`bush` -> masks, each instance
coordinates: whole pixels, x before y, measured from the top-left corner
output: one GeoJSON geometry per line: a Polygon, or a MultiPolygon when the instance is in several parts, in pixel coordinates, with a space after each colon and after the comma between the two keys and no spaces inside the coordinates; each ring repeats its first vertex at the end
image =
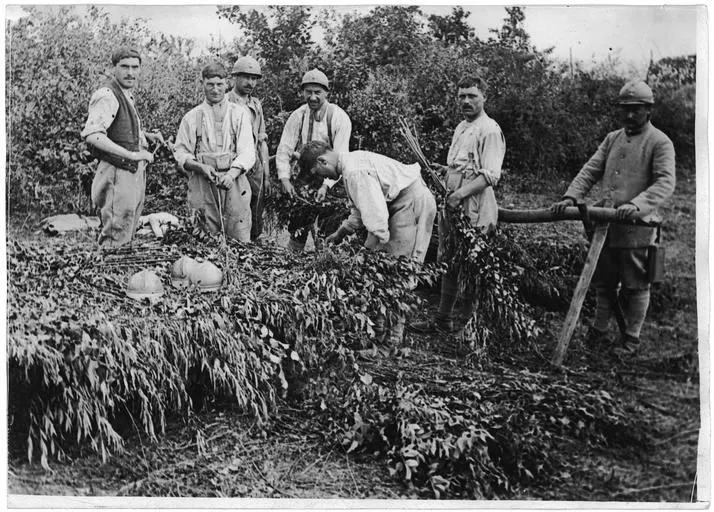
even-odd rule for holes
{"type": "Polygon", "coordinates": [[[443,377],[449,381],[423,377],[420,383],[406,384],[399,380],[379,383],[368,374],[356,375],[352,385],[328,398],[328,425],[342,437],[342,444],[348,453],[374,453],[386,460],[391,474],[406,484],[413,485],[422,496],[449,497],[465,499],[488,499],[511,496],[520,488],[552,476],[568,462],[556,447],[572,439],[592,445],[644,446],[643,425],[635,423],[623,406],[606,392],[595,387],[524,370],[516,371],[492,365],[486,371],[443,377]]]}
{"type": "Polygon", "coordinates": [[[8,152],[7,197],[10,211],[32,211],[46,213],[85,211],[88,203],[86,199],[93,174],[92,159],[80,135],[87,117],[87,108],[91,94],[109,78],[111,52],[120,44],[136,45],[142,55],[142,79],[137,89],[137,108],[145,129],[160,129],[167,135],[175,133],[182,115],[200,101],[195,63],[186,56],[193,46],[187,40],[150,33],[142,23],[126,21],[111,23],[107,14],[95,7],[89,7],[85,15],[78,15],[72,7],[63,7],[49,11],[30,8],[30,15],[8,26],[7,35],[9,41],[7,87],[8,121],[8,152]]]}

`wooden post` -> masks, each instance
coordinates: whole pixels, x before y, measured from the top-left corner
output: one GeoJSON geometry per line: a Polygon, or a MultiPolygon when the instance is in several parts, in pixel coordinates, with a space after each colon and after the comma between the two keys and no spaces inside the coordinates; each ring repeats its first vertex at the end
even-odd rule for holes
{"type": "Polygon", "coordinates": [[[569,309],[558,339],[558,343],[551,361],[556,366],[561,366],[576,325],[601,252],[607,235],[609,224],[598,224],[595,229],[588,254],[571,302],[569,309]]]}

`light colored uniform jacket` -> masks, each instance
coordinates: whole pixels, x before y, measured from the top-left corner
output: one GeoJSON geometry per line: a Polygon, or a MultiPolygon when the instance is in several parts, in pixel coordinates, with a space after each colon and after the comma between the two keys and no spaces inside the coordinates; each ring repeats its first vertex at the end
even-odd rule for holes
{"type": "MultiPolygon", "coordinates": [[[[609,200],[615,208],[625,203],[632,203],[639,209],[638,216],[647,221],[660,221],[661,217],[657,210],[673,193],[675,186],[675,154],[672,142],[663,132],[653,126],[648,122],[640,133],[628,135],[624,128],[609,133],[592,156],[575,177],[565,195],[576,200],[582,199],[598,181],[602,181],[602,199],[609,200]]],[[[655,238],[655,228],[618,224],[612,224],[609,229],[608,243],[611,248],[631,248],[646,247],[652,244],[655,238]]]]}
{"type": "Polygon", "coordinates": [[[431,236],[436,210],[436,203],[434,197],[423,182],[420,166],[416,164],[406,165],[380,154],[364,151],[339,154],[337,167],[342,175],[345,189],[352,204],[351,214],[342,226],[350,233],[364,226],[370,234],[365,245],[384,250],[395,256],[408,256],[420,262],[424,261],[431,236]]]}
{"type": "MultiPolygon", "coordinates": [[[[191,159],[210,164],[210,160],[220,160],[224,163],[218,169],[220,176],[231,167],[241,167],[245,170],[250,170],[255,162],[255,149],[252,132],[250,112],[243,106],[232,103],[225,99],[216,106],[211,106],[205,101],[190,111],[183,117],[176,139],[174,154],[179,165],[183,170],[187,160],[191,159]],[[198,124],[200,118],[201,124],[201,145],[197,148],[198,124]],[[222,124],[216,125],[216,119],[221,114],[223,118],[222,124]]],[[[193,172],[189,179],[189,207],[193,210],[202,210],[208,231],[218,232],[225,228],[226,236],[242,241],[250,241],[251,219],[250,203],[251,197],[251,187],[244,172],[234,181],[234,186],[227,190],[218,187],[210,182],[201,173],[193,172]]]]}

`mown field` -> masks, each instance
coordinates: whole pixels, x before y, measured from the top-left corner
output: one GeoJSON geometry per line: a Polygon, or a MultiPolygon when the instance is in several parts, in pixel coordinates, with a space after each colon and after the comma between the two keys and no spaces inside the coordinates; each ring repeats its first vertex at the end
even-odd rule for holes
{"type": "MultiPolygon", "coordinates": [[[[305,394],[277,398],[275,408],[263,423],[234,400],[213,398],[197,413],[167,415],[165,432],[152,441],[140,427],[128,422],[117,429],[126,439],[125,450],[104,461],[87,446],[69,447],[64,462],[50,461],[51,472],[28,461],[22,440],[11,446],[8,480],[10,494],[257,497],[266,498],[402,498],[491,496],[507,499],[688,502],[696,498],[695,481],[699,416],[695,259],[695,191],[693,178],[680,177],[675,195],[666,208],[667,281],[655,290],[640,352],[628,359],[589,352],[582,346],[583,326],[577,330],[562,370],[548,364],[569,297],[533,293],[532,301],[549,300],[551,304],[533,308],[542,331],[531,344],[488,348],[486,355],[461,343],[457,337],[445,339],[407,334],[401,347],[391,348],[364,339],[348,346],[358,370],[324,375],[310,371],[305,394]],[[457,425],[478,425],[497,441],[450,459],[433,470],[441,481],[416,464],[410,478],[408,446],[423,450],[425,440],[445,441],[428,435],[431,419],[440,415],[457,425]],[[402,428],[400,421],[418,428],[410,434],[418,441],[395,448],[392,428],[402,428]],[[345,393],[315,390],[326,382],[351,386],[345,393]],[[475,472],[469,480],[460,479],[458,471],[475,472]],[[498,479],[506,477],[509,485],[499,488],[498,479]]],[[[527,249],[542,248],[531,257],[545,262],[549,248],[561,245],[583,248],[579,224],[569,222],[545,225],[506,227],[527,249]]],[[[534,207],[551,204],[561,183],[548,192],[524,192],[517,179],[507,179],[500,191],[501,206],[534,207]]],[[[58,247],[64,243],[37,232],[36,218],[10,219],[8,241],[36,241],[58,247]]],[[[416,291],[425,302],[410,317],[417,320],[432,314],[439,301],[434,287],[423,285],[416,291]]],[[[90,236],[77,236],[75,244],[91,246],[90,236]]],[[[585,323],[593,305],[589,297],[584,311],[585,323]]],[[[563,282],[573,284],[577,271],[563,282]]]]}

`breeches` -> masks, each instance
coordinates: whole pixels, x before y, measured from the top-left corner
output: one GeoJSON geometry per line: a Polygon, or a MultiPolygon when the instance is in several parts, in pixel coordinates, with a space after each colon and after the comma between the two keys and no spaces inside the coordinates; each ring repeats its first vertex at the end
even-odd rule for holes
{"type": "Polygon", "coordinates": [[[434,219],[436,215],[436,203],[433,195],[420,178],[414,183],[400,192],[398,196],[388,204],[390,241],[385,244],[379,244],[375,236],[370,233],[364,245],[385,251],[395,256],[407,256],[419,262],[424,261],[432,234],[434,219]]]}
{"type": "Polygon", "coordinates": [[[99,239],[99,244],[117,247],[128,243],[133,239],[144,204],[146,179],[145,162],[140,163],[138,170],[134,173],[118,168],[107,162],[100,160],[91,186],[91,196],[93,205],[99,209],[101,224],[99,239]]]}
{"type": "Polygon", "coordinates": [[[250,207],[252,194],[250,185],[245,175],[239,176],[228,190],[216,186],[199,173],[193,172],[189,180],[189,191],[188,196],[189,208],[193,211],[202,211],[206,229],[211,232],[220,232],[224,226],[226,237],[243,242],[250,242],[252,220],[250,207]]]}

